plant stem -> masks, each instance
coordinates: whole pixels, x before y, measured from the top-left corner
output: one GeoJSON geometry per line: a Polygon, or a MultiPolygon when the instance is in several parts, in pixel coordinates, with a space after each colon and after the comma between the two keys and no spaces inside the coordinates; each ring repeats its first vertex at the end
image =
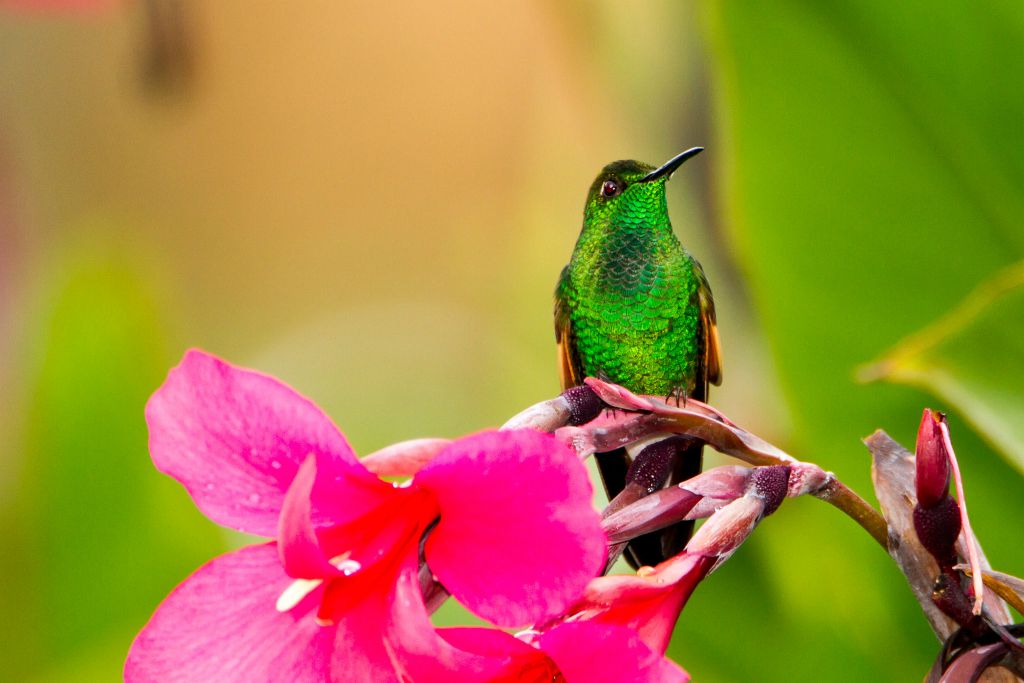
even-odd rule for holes
{"type": "Polygon", "coordinates": [[[888,527],[882,515],[872,507],[854,491],[833,476],[827,485],[820,490],[811,493],[816,497],[834,506],[843,512],[869,533],[884,550],[888,551],[888,527]]]}

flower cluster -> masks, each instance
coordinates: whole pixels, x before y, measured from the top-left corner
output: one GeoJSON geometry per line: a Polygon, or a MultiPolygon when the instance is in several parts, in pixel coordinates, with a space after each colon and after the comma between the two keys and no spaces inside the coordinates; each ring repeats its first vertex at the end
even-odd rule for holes
{"type": "Polygon", "coordinates": [[[360,462],[334,424],[311,402],[270,376],[235,367],[200,351],[190,351],[146,406],[151,455],[157,468],[182,482],[204,515],[223,526],[274,540],[222,555],[199,569],[168,596],[131,646],[125,669],[126,681],[376,681],[493,680],[685,681],[685,672],[663,656],[671,623],[657,642],[647,641],[613,619],[562,618],[584,602],[607,558],[606,538],[579,455],[549,435],[531,430],[490,431],[452,441],[430,440],[387,449],[360,462]],[[448,592],[475,614],[501,628],[550,623],[515,636],[497,628],[434,629],[424,595],[448,592]],[[403,481],[384,481],[377,473],[413,475],[403,481]]]}

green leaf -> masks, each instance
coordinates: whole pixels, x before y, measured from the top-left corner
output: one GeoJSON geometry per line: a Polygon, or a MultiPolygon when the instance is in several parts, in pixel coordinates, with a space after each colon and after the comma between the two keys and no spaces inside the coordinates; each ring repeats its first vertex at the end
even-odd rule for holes
{"type": "Polygon", "coordinates": [[[864,369],[861,377],[867,380],[880,379],[906,383],[928,389],[950,404],[958,407],[968,421],[1020,471],[1024,472],[1024,296],[1024,261],[1005,270],[981,285],[959,305],[943,317],[902,341],[876,363],[864,369]]]}
{"type": "MultiPolygon", "coordinates": [[[[859,439],[880,426],[910,446],[922,407],[935,401],[917,389],[888,383],[858,384],[855,369],[944,313],[985,278],[1024,257],[1024,157],[1015,141],[1024,112],[1024,92],[1016,83],[1024,67],[1024,11],[1008,0],[977,5],[871,1],[742,3],[719,1],[707,5],[718,135],[708,153],[718,160],[719,220],[729,236],[768,340],[796,428],[787,449],[832,471],[863,494],[870,494],[869,461],[859,439]]],[[[863,533],[828,511],[786,504],[757,531],[781,609],[770,633],[771,649],[754,640],[749,647],[784,651],[787,657],[768,663],[766,677],[880,680],[905,680],[923,676],[938,647],[903,580],[863,533]]],[[[1006,520],[1024,514],[1024,504],[1006,488],[1010,468],[961,427],[953,414],[953,436],[959,452],[974,456],[963,463],[976,530],[998,566],[1000,557],[1020,563],[1019,543],[1004,547],[1006,520]]],[[[700,678],[699,652],[686,650],[679,658],[700,678]]],[[[731,341],[723,336],[726,369],[731,341]]],[[[726,383],[743,382],[726,372],[726,383]]]]}
{"type": "Polygon", "coordinates": [[[172,363],[166,350],[165,331],[147,280],[126,257],[91,253],[65,263],[50,285],[53,294],[43,326],[34,342],[36,363],[24,451],[24,474],[15,504],[23,530],[9,549],[12,561],[2,566],[6,586],[19,586],[15,600],[0,603],[0,620],[4,625],[4,671],[49,675],[74,661],[89,661],[80,674],[89,680],[117,680],[131,639],[166,594],[198,566],[224,547],[215,526],[201,517],[179,485],[155,471],[148,455],[143,406],[172,363]]]}

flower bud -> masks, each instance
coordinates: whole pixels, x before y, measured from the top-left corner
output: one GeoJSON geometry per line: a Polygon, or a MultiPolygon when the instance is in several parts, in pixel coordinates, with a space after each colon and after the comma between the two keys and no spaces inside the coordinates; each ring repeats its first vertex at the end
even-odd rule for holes
{"type": "Polygon", "coordinates": [[[722,466],[707,471],[678,485],[669,487],[643,497],[616,510],[608,510],[602,524],[610,543],[627,541],[640,535],[661,529],[684,520],[695,519],[709,515],[728,503],[743,495],[754,470],[737,466],[722,466]]]}
{"type": "Polygon", "coordinates": [[[597,417],[606,406],[593,389],[585,385],[569,388],[561,395],[569,405],[570,417],[569,424],[574,425],[584,424],[597,417]]]}
{"type": "Polygon", "coordinates": [[[918,501],[923,508],[933,508],[947,498],[951,475],[948,433],[944,414],[925,408],[919,429],[916,448],[916,488],[918,501]]]}
{"type": "Polygon", "coordinates": [[[922,545],[943,566],[953,566],[957,560],[954,546],[961,530],[960,508],[952,497],[948,496],[933,507],[927,508],[919,504],[913,509],[913,518],[915,531],[922,545]]]}

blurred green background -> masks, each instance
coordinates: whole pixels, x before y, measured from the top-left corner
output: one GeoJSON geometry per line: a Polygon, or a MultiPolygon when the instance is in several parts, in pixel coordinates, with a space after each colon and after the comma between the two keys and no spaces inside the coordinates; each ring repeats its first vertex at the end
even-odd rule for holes
{"type": "MultiPolygon", "coordinates": [[[[493,425],[557,391],[550,293],[579,231],[584,193],[602,164],[621,157],[660,162],[692,144],[709,148],[670,184],[670,209],[679,237],[704,264],[717,298],[726,374],[712,401],[745,427],[829,469],[870,499],[869,460],[859,439],[879,426],[911,446],[922,406],[948,410],[976,530],[996,568],[1024,574],[1019,520],[1024,518],[1024,293],[1024,153],[1020,133],[1024,112],[1024,6],[1017,2],[952,3],[785,0],[773,3],[573,2],[244,3],[185,0],[42,2],[0,0],[0,539],[0,670],[5,681],[115,681],[131,638],[170,589],[204,560],[237,542],[202,518],[179,486],[155,472],[148,458],[142,405],[189,345],[277,375],[320,403],[362,452],[417,435],[453,436],[493,425]]],[[[919,680],[939,648],[899,572],[867,535],[827,505],[804,499],[789,502],[698,592],[684,614],[669,653],[699,680],[919,680]]]]}

